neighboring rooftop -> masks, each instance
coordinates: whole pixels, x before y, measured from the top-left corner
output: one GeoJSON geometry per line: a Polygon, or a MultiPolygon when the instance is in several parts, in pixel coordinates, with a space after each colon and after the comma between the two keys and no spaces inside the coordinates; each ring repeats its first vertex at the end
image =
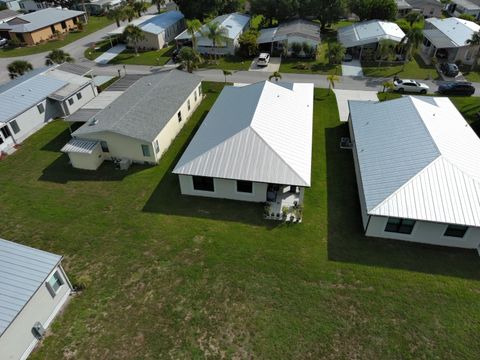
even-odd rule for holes
{"type": "Polygon", "coordinates": [[[300,19],[296,19],[281,24],[275,28],[264,29],[260,31],[260,35],[257,41],[259,43],[265,43],[281,41],[288,39],[291,36],[300,36],[315,41],[320,42],[321,39],[320,34],[320,28],[319,24],[311,21],[300,19]]]}
{"type": "Polygon", "coordinates": [[[63,21],[86,14],[82,11],[77,11],[65,9],[48,8],[40,10],[28,14],[20,15],[9,21],[0,25],[0,30],[7,30],[16,33],[26,33],[38,30],[63,21]]]}
{"type": "Polygon", "coordinates": [[[349,26],[338,29],[338,38],[345,48],[364,45],[378,42],[382,40],[391,40],[400,43],[405,36],[405,34],[396,23],[377,20],[371,20],[369,21],[360,22],[349,26]]]}
{"type": "Polygon", "coordinates": [[[405,0],[396,0],[397,8],[399,10],[413,9],[412,8],[412,6],[405,0]]]}
{"type": "Polygon", "coordinates": [[[480,140],[448,98],[407,96],[399,99],[383,102],[349,101],[354,142],[356,146],[362,186],[368,214],[480,227],[480,140]]]}
{"type": "Polygon", "coordinates": [[[472,35],[476,32],[480,31],[480,25],[470,21],[461,19],[454,17],[442,19],[432,18],[425,19],[425,22],[430,26],[423,31],[424,35],[432,44],[438,48],[442,48],[461,47],[467,45],[467,40],[471,39],[472,35]]]}
{"type": "Polygon", "coordinates": [[[0,13],[0,22],[6,20],[16,17],[17,15],[21,15],[19,13],[13,10],[7,9],[5,10],[1,10],[0,13]]]}
{"type": "Polygon", "coordinates": [[[172,70],[140,78],[123,93],[104,109],[100,111],[88,122],[73,133],[74,137],[81,138],[83,134],[88,134],[109,131],[149,142],[153,141],[159,133],[189,96],[201,82],[201,78],[195,75],[176,70],[172,70]]]}
{"type": "Polygon", "coordinates": [[[177,164],[173,172],[177,174],[192,175],[301,186],[310,186],[312,146],[313,106],[313,84],[297,83],[275,83],[264,81],[241,87],[225,87],[177,164]]]}
{"type": "Polygon", "coordinates": [[[451,2],[461,6],[462,7],[468,10],[473,11],[480,10],[480,0],[451,0],[451,2]]]}
{"type": "Polygon", "coordinates": [[[39,287],[43,285],[49,275],[61,261],[62,257],[57,255],[1,239],[0,240],[0,337],[8,327],[14,320],[38,289],[39,287]]]}
{"type": "MultiPolygon", "coordinates": [[[[155,15],[146,15],[132,21],[129,24],[135,25],[141,28],[143,31],[157,35],[165,31],[166,29],[184,18],[184,16],[181,12],[177,11],[170,11],[155,15]]],[[[112,35],[116,35],[123,34],[124,30],[127,26],[122,26],[115,29],[108,34],[112,35]]]]}

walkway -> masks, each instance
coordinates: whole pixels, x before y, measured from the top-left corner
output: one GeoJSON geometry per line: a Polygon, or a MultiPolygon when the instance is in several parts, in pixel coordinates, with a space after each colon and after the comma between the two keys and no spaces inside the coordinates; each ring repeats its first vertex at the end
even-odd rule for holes
{"type": "Polygon", "coordinates": [[[104,65],[108,63],[126,49],[126,45],[124,44],[118,44],[104,52],[104,53],[95,59],[94,62],[98,64],[104,65]]]}
{"type": "Polygon", "coordinates": [[[349,76],[356,77],[363,76],[363,72],[361,64],[359,60],[351,60],[353,61],[346,62],[342,62],[342,75],[345,76],[349,76]]]}

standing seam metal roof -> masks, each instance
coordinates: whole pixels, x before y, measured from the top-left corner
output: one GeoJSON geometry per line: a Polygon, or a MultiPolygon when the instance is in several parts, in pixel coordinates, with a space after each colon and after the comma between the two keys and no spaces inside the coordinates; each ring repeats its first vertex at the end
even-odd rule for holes
{"type": "Polygon", "coordinates": [[[360,22],[349,26],[338,29],[338,38],[342,45],[347,48],[357,46],[365,45],[378,42],[382,40],[390,40],[398,42],[401,42],[405,35],[405,34],[396,23],[376,20],[372,20],[368,21],[360,22]]]}
{"type": "Polygon", "coordinates": [[[14,320],[38,289],[45,282],[47,277],[61,261],[62,257],[57,255],[1,239],[0,240],[0,337],[14,320]]]}

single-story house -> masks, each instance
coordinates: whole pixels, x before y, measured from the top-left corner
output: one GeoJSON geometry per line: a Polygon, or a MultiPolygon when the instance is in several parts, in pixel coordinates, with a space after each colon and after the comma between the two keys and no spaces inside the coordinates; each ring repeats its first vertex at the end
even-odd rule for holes
{"type": "Polygon", "coordinates": [[[382,102],[349,101],[350,115],[349,122],[364,231],[369,236],[464,248],[478,249],[480,240],[480,140],[453,104],[448,98],[406,96],[398,99],[382,102]]]}
{"type": "Polygon", "coordinates": [[[291,47],[293,43],[301,44],[306,43],[316,50],[321,41],[320,28],[319,24],[311,21],[300,19],[296,19],[281,24],[277,27],[260,30],[259,36],[257,42],[261,48],[268,50],[271,54],[275,50],[281,50],[289,54],[291,53],[291,47]]]}
{"type": "MultiPolygon", "coordinates": [[[[215,49],[211,40],[201,34],[208,28],[204,25],[195,35],[196,39],[195,50],[202,54],[234,55],[239,46],[239,39],[242,33],[246,31],[250,26],[250,16],[238,13],[232,13],[219,16],[211,21],[213,23],[218,23],[220,27],[226,28],[228,34],[225,43],[217,44],[215,49]]],[[[174,38],[179,46],[189,43],[191,44],[191,35],[186,30],[174,38]]]]}
{"type": "Polygon", "coordinates": [[[77,74],[71,71],[84,69],[84,74],[91,70],[80,65],[65,64],[47,68],[35,69],[25,75],[0,86],[0,152],[10,153],[18,143],[19,144],[50,121],[56,118],[70,115],[97,95],[96,87],[91,79],[77,74]]]}
{"type": "Polygon", "coordinates": [[[132,162],[144,164],[156,164],[200,103],[202,99],[201,78],[195,75],[176,70],[172,70],[140,78],[105,108],[101,110],[92,109],[91,118],[82,126],[72,133],[72,140],[62,148],[62,152],[68,154],[73,167],[88,170],[96,170],[106,160],[112,160],[121,167],[125,164],[125,168],[132,162]]]}
{"type": "Polygon", "coordinates": [[[465,14],[473,16],[475,19],[480,20],[480,0],[452,0],[447,4],[446,9],[449,14],[453,16],[459,16],[465,14]]]}
{"type": "Polygon", "coordinates": [[[124,2],[124,0],[92,0],[89,2],[81,3],[77,3],[72,6],[72,9],[79,10],[83,10],[85,9],[88,14],[96,16],[104,14],[110,10],[120,7],[124,2]]]}
{"type": "Polygon", "coordinates": [[[16,11],[8,9],[4,10],[1,10],[0,13],[0,24],[7,22],[19,15],[21,15],[16,11]]]}
{"type": "Polygon", "coordinates": [[[56,6],[53,3],[45,1],[25,0],[0,0],[0,4],[4,4],[8,9],[17,11],[28,12],[34,12],[43,9],[56,6]]]}
{"type": "Polygon", "coordinates": [[[275,83],[265,81],[245,86],[229,86],[225,87],[172,172],[179,176],[181,194],[255,202],[269,202],[273,214],[280,214],[283,208],[303,204],[304,188],[310,186],[312,146],[313,108],[313,84],[305,83],[275,83]]]}
{"type": "Polygon", "coordinates": [[[57,33],[64,33],[76,29],[79,22],[85,22],[85,13],[82,11],[77,11],[65,9],[47,8],[36,12],[18,16],[0,25],[0,37],[11,39],[15,39],[27,45],[33,45],[51,39],[57,33]]]}
{"type": "Polygon", "coordinates": [[[397,0],[397,18],[403,17],[410,12],[417,12],[423,15],[425,18],[436,17],[440,18],[442,15],[442,10],[444,9],[444,5],[440,1],[434,0],[397,0]]]}
{"type": "Polygon", "coordinates": [[[406,1],[408,0],[396,0],[397,10],[396,18],[401,18],[405,16],[407,14],[412,11],[412,6],[406,1]]]}
{"type": "Polygon", "coordinates": [[[61,264],[62,256],[43,251],[5,240],[0,238],[0,352],[2,360],[26,360],[39,340],[43,338],[46,330],[65,305],[73,289],[71,284],[61,264]]]}
{"type": "Polygon", "coordinates": [[[346,51],[356,58],[362,58],[363,49],[376,49],[380,41],[385,40],[390,40],[399,43],[404,39],[405,34],[396,23],[377,20],[370,20],[352,24],[352,25],[338,29],[338,41],[348,50],[346,51]]]}
{"type": "MultiPolygon", "coordinates": [[[[184,15],[178,11],[169,11],[156,15],[146,15],[132,21],[128,24],[136,25],[143,31],[145,38],[137,43],[137,47],[145,49],[160,49],[166,46],[170,42],[174,40],[177,35],[185,29],[185,24],[184,15]]],[[[112,36],[122,35],[127,25],[116,28],[108,34],[112,36]]]]}
{"type": "Polygon", "coordinates": [[[421,47],[421,52],[429,58],[435,57],[441,60],[452,62],[458,61],[465,64],[472,64],[475,60],[475,56],[480,50],[480,46],[471,46],[466,42],[473,37],[474,33],[480,31],[480,25],[473,22],[453,17],[442,19],[431,18],[425,20],[425,27],[423,31],[424,38],[421,47]]]}

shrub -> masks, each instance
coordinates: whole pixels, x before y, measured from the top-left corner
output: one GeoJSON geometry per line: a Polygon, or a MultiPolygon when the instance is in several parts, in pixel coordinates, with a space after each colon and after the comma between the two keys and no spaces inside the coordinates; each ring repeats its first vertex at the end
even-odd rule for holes
{"type": "Polygon", "coordinates": [[[302,44],[295,42],[290,45],[291,56],[293,57],[297,57],[302,50],[302,44]]]}

